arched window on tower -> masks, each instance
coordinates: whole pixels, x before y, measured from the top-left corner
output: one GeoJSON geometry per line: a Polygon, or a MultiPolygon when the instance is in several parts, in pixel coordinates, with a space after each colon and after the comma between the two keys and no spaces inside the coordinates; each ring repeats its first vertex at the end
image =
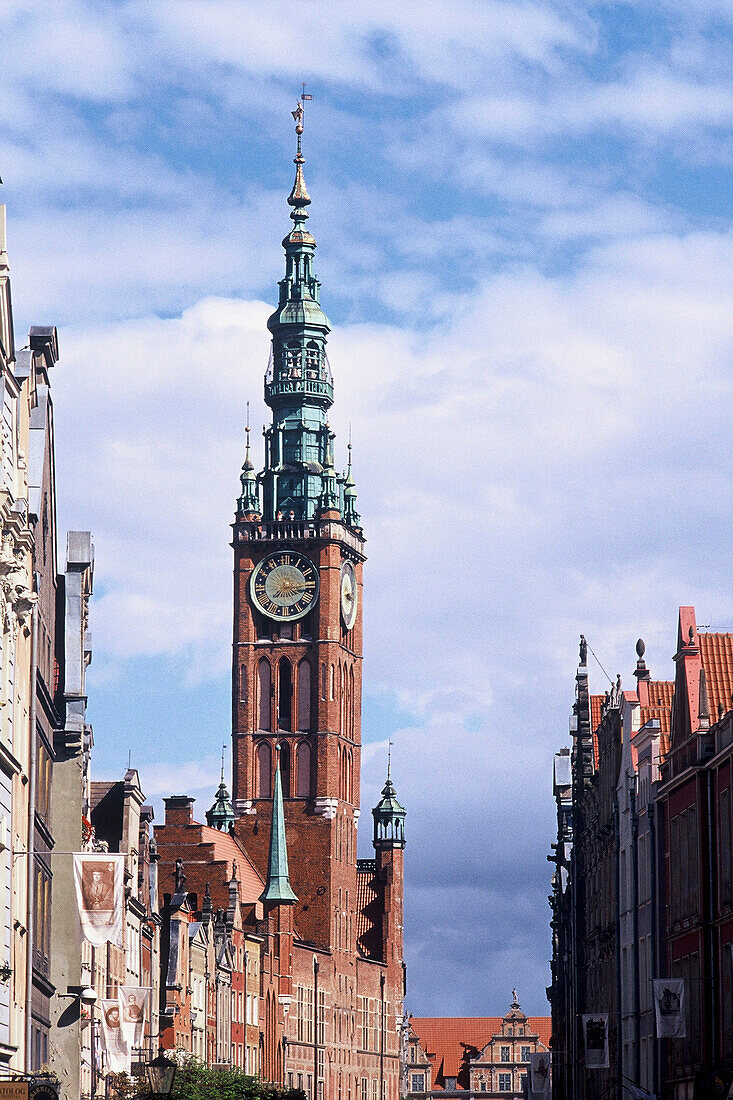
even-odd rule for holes
{"type": "Polygon", "coordinates": [[[349,670],[349,710],[348,715],[349,735],[353,741],[355,735],[355,715],[356,709],[354,692],[355,688],[354,666],[352,664],[349,670]]]}
{"type": "Polygon", "coordinates": [[[240,665],[239,699],[241,703],[247,703],[247,670],[245,665],[240,665]]]}
{"type": "Polygon", "coordinates": [[[290,765],[290,746],[285,742],[281,742],[279,748],[279,765],[280,769],[283,798],[290,798],[291,785],[290,778],[291,774],[290,765]]]}
{"type": "Polygon", "coordinates": [[[278,689],[278,728],[289,732],[292,728],[292,667],[289,660],[284,657],[279,660],[278,671],[279,680],[278,689]]]}
{"type": "Polygon", "coordinates": [[[298,729],[302,731],[310,731],[311,727],[311,665],[307,659],[302,659],[298,666],[298,729]]]}
{"type": "Polygon", "coordinates": [[[271,667],[269,662],[266,658],[262,658],[258,664],[259,717],[258,728],[262,730],[271,730],[271,667]]]}
{"type": "Polygon", "coordinates": [[[257,748],[256,762],[257,766],[257,794],[259,798],[267,798],[271,797],[271,752],[270,745],[266,742],[260,742],[257,748]]]}
{"type": "Polygon", "coordinates": [[[331,663],[330,670],[330,690],[329,697],[330,701],[333,701],[335,697],[335,666],[331,663]]]}
{"type": "Polygon", "coordinates": [[[297,750],[297,797],[309,797],[311,793],[311,750],[308,741],[300,741],[297,750]]]}
{"type": "Polygon", "coordinates": [[[315,341],[309,341],[306,350],[306,363],[307,377],[317,377],[320,366],[320,354],[318,346],[315,341]]]}

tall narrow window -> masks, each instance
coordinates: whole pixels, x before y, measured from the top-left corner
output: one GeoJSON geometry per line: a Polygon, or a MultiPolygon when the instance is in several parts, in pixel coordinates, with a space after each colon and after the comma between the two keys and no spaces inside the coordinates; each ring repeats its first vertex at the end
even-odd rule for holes
{"type": "Polygon", "coordinates": [[[267,798],[271,797],[271,750],[268,742],[261,742],[257,748],[257,768],[258,790],[258,797],[263,798],[267,798]]]}
{"type": "Polygon", "coordinates": [[[263,730],[271,730],[271,667],[269,662],[266,658],[262,658],[259,662],[258,666],[259,708],[259,728],[263,730]]]}
{"type": "Polygon", "coordinates": [[[333,701],[335,696],[335,666],[331,663],[330,670],[330,690],[329,697],[330,701],[333,701]]]}
{"type": "Polygon", "coordinates": [[[288,744],[284,742],[279,745],[279,764],[281,777],[282,793],[284,798],[289,798],[291,789],[290,774],[291,776],[290,763],[290,748],[288,744]]]}
{"type": "Polygon", "coordinates": [[[240,668],[240,687],[239,698],[241,703],[247,703],[247,673],[246,666],[242,665],[240,668]]]}
{"type": "Polygon", "coordinates": [[[298,666],[298,729],[302,731],[310,731],[311,727],[311,665],[307,659],[302,659],[298,666]]]}
{"type": "Polygon", "coordinates": [[[309,797],[311,792],[311,751],[309,743],[305,741],[301,741],[298,746],[297,753],[297,797],[309,797]]]}
{"type": "Polygon", "coordinates": [[[278,723],[278,728],[283,730],[290,731],[292,727],[292,667],[288,658],[281,658],[279,664],[278,723]]]}
{"type": "Polygon", "coordinates": [[[355,703],[354,688],[355,686],[354,671],[353,663],[349,670],[349,700],[348,723],[348,733],[353,741],[355,734],[355,728],[354,724],[355,718],[355,703]]]}

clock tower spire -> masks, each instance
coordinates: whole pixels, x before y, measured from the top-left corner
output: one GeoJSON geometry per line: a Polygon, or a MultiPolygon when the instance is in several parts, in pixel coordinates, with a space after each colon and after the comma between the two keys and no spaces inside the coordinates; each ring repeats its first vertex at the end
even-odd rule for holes
{"type": "Polygon", "coordinates": [[[293,227],[284,239],[285,274],[279,285],[278,306],[268,320],[273,345],[265,378],[265,400],[273,415],[265,434],[264,468],[255,476],[248,445],[233,528],[235,584],[233,654],[233,795],[236,831],[264,878],[267,871],[278,758],[280,791],[292,886],[297,899],[293,916],[301,937],[331,950],[354,950],[355,921],[333,916],[356,906],[356,826],[359,803],[362,632],[361,601],[364,543],[349,452],[348,470],[338,473],[328,413],[333,403],[333,382],[325,348],[330,325],[320,303],[320,285],[313,268],[316,243],[307,226],[310,197],[305,183],[302,147],[303,101],[294,110],[297,140],[295,181],[287,200],[293,227]]]}

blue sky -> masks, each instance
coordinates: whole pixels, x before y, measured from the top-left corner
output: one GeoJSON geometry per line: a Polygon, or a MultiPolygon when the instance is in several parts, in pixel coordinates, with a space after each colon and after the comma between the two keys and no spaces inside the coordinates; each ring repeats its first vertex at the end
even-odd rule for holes
{"type": "Polygon", "coordinates": [[[408,810],[406,926],[410,1009],[418,1015],[503,1012],[516,985],[527,1012],[547,1012],[549,845],[552,838],[551,755],[566,740],[578,635],[583,630],[608,671],[630,680],[640,634],[654,675],[670,677],[677,604],[695,603],[699,622],[733,629],[729,543],[733,246],[730,230],[733,14],[727,1],[377,3],[352,11],[337,3],[197,0],[97,3],[5,0],[0,11],[0,38],[6,43],[0,145],[19,346],[29,323],[58,323],[62,358],[55,377],[60,521],[93,531],[97,551],[89,691],[97,776],[120,775],[130,754],[152,799],[186,790],[208,805],[229,731],[228,677],[231,589],[229,531],[241,463],[245,401],[259,427],[268,344],[265,324],[280,276],[294,149],[290,113],[303,80],[312,94],[303,144],[324,306],[335,327],[328,347],[337,389],[333,421],[343,464],[348,423],[352,422],[359,502],[368,538],[363,805],[374,803],[392,736],[397,789],[408,810]]]}

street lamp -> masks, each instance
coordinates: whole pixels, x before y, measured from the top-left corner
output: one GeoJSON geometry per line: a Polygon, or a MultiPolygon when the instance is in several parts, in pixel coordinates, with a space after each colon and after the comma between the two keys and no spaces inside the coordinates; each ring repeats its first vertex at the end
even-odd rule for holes
{"type": "Polygon", "coordinates": [[[161,1048],[158,1056],[145,1066],[150,1091],[154,1097],[168,1097],[171,1092],[176,1070],[176,1064],[165,1057],[161,1048]]]}

